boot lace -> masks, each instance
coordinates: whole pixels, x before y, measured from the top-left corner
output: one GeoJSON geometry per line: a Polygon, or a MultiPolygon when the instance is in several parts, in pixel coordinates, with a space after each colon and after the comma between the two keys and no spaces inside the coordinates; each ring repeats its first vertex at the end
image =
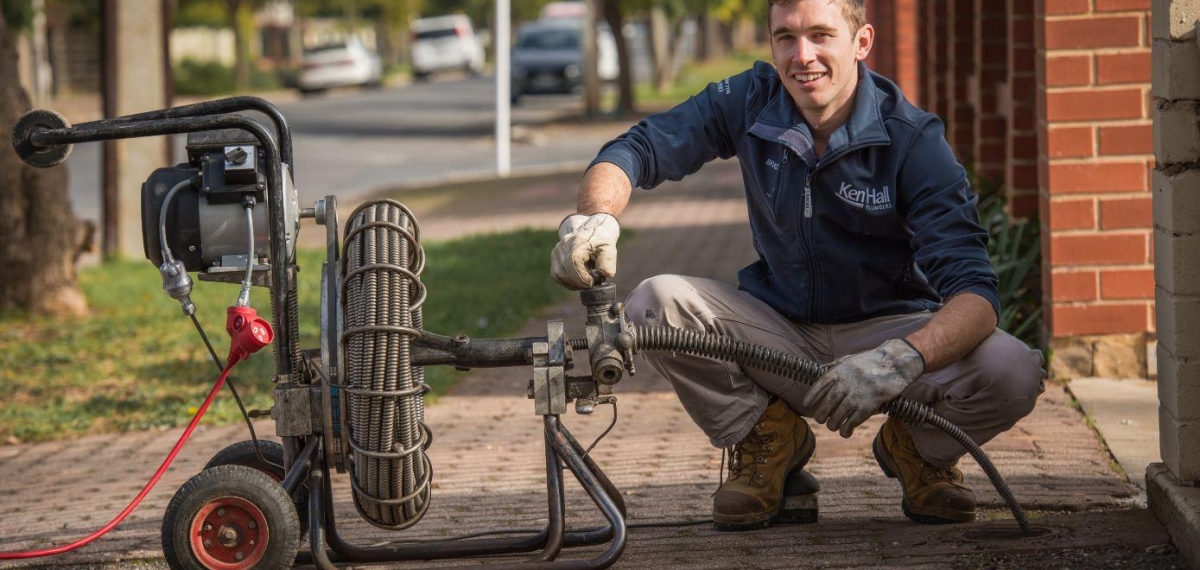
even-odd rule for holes
{"type": "Polygon", "coordinates": [[[921,480],[927,484],[942,481],[955,485],[959,484],[962,479],[961,473],[953,467],[941,469],[926,463],[921,469],[920,476],[921,480]]]}
{"type": "Polygon", "coordinates": [[[728,478],[722,480],[714,494],[722,488],[724,484],[738,479],[749,469],[749,485],[757,487],[763,486],[765,475],[758,467],[767,461],[766,454],[774,451],[772,443],[776,440],[776,434],[763,432],[764,424],[759,422],[743,440],[728,448],[722,449],[722,464],[720,468],[723,475],[725,468],[725,461],[727,454],[729,458],[728,478]]]}

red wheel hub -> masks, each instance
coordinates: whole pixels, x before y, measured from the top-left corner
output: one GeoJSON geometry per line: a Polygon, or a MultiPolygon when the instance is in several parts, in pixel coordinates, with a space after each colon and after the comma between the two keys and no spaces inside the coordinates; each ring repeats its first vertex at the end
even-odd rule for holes
{"type": "Polygon", "coordinates": [[[245,499],[230,496],[216,498],[204,505],[192,519],[189,535],[192,550],[199,562],[211,570],[243,570],[251,568],[264,557],[269,539],[269,530],[265,517],[259,508],[245,499]]]}

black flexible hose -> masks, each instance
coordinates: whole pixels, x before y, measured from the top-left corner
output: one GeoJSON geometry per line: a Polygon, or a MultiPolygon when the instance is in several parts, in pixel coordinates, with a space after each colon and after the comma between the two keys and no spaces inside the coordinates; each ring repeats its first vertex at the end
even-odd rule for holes
{"type": "Polygon", "coordinates": [[[357,510],[368,522],[383,529],[402,530],[421,520],[430,504],[432,467],[425,453],[432,436],[424,422],[423,396],[427,391],[421,368],[412,366],[410,341],[420,335],[425,289],[419,278],[425,259],[419,240],[419,229],[409,210],[396,201],[380,199],[364,203],[351,214],[344,242],[341,272],[346,327],[340,340],[345,351],[346,379],[340,390],[345,396],[349,413],[342,427],[350,447],[351,482],[357,510]]]}
{"type": "MultiPolygon", "coordinates": [[[[826,371],[824,366],[792,354],[726,336],[664,326],[648,327],[634,325],[632,329],[635,350],[652,351],[666,351],[719,359],[802,382],[811,386],[826,371]]],[[[980,466],[1010,510],[1025,535],[1032,534],[1027,518],[1001,475],[984,452],[967,434],[944,418],[938,415],[928,406],[903,397],[898,397],[880,407],[881,411],[914,427],[919,427],[927,423],[945,432],[962,445],[980,466]]],[[[570,344],[575,348],[576,342],[570,344]]]]}

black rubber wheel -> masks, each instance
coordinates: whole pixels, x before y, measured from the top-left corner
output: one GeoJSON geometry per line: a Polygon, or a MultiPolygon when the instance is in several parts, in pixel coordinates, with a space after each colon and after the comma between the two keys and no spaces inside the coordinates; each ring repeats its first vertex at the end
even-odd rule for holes
{"type": "Polygon", "coordinates": [[[270,464],[264,464],[255,452],[254,441],[250,440],[242,441],[228,446],[213,456],[204,468],[206,470],[210,468],[222,465],[240,465],[254,468],[267,474],[281,483],[285,475],[283,468],[284,460],[284,453],[283,446],[278,442],[260,439],[257,444],[263,457],[270,464]]]}
{"type": "MultiPolygon", "coordinates": [[[[253,440],[246,440],[228,446],[213,456],[205,466],[204,470],[223,465],[238,465],[254,468],[268,475],[277,482],[282,483],[285,473],[283,469],[284,459],[283,445],[275,441],[259,439],[258,443],[261,456],[270,463],[264,463],[255,452],[253,440]]],[[[301,525],[301,536],[306,535],[308,530],[307,509],[307,486],[302,480],[293,499],[301,525]]]]}
{"type": "Polygon", "coordinates": [[[279,484],[266,474],[254,468],[241,465],[221,465],[204,471],[190,479],[175,493],[164,514],[161,537],[164,554],[169,567],[175,570],[285,570],[293,565],[301,539],[298,515],[291,499],[279,484]]]}

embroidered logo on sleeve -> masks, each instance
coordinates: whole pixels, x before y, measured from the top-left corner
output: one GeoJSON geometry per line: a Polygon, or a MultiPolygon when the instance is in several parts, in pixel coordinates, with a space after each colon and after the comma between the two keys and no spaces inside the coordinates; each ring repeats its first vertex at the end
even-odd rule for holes
{"type": "Polygon", "coordinates": [[[726,78],[716,84],[717,90],[720,94],[729,95],[731,92],[730,78],[726,78]]]}
{"type": "Polygon", "coordinates": [[[888,185],[881,188],[873,188],[857,189],[853,185],[843,182],[835,195],[844,202],[858,208],[868,211],[879,211],[894,208],[888,185]]]}

